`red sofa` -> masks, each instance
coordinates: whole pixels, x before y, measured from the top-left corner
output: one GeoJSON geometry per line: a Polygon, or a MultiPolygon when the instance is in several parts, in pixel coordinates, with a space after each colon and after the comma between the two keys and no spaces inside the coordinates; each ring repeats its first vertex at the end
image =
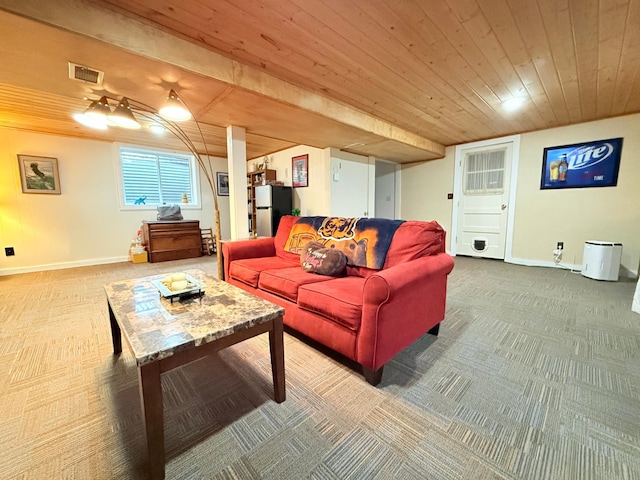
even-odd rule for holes
{"type": "Polygon", "coordinates": [[[339,277],[321,275],[305,272],[300,265],[300,255],[286,251],[284,247],[292,227],[300,217],[286,216],[281,219],[275,237],[228,242],[222,244],[225,281],[284,307],[285,311],[284,320],[285,325],[313,339],[362,365],[365,379],[374,386],[380,382],[384,364],[403,349],[428,332],[437,336],[439,325],[445,314],[447,276],[453,268],[453,258],[445,252],[445,232],[437,222],[407,221],[399,226],[393,235],[382,270],[347,266],[346,273],[339,277]]]}

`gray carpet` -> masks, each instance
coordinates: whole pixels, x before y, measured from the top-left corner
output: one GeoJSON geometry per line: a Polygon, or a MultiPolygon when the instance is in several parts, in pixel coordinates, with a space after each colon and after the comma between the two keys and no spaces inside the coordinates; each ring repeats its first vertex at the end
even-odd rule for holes
{"type": "MultiPolygon", "coordinates": [[[[168,479],[640,479],[640,316],[630,311],[635,284],[628,280],[601,283],[564,270],[515,266],[496,261],[458,257],[450,278],[447,314],[438,338],[426,335],[386,365],[382,383],[376,389],[338,359],[327,356],[292,335],[285,335],[287,386],[287,402],[277,405],[272,399],[271,371],[266,334],[163,375],[168,479]]],[[[113,358],[103,284],[115,280],[199,266],[215,272],[215,262],[207,258],[139,265],[120,264],[0,277],[0,443],[0,478],[146,479],[145,451],[135,365],[126,345],[120,358],[113,358]]]]}

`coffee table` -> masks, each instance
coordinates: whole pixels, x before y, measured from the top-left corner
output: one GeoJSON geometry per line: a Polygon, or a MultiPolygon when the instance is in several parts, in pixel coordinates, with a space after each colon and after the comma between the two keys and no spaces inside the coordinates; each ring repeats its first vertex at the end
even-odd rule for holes
{"type": "Polygon", "coordinates": [[[164,478],[165,460],[161,374],[175,368],[257,335],[268,332],[269,338],[275,401],[280,403],[286,400],[285,383],[282,308],[196,269],[183,271],[190,275],[201,285],[205,292],[203,296],[174,302],[161,297],[158,288],[151,283],[155,280],[161,280],[166,275],[158,275],[135,279],[113,282],[104,286],[108,303],[114,354],[122,352],[122,330],[136,360],[138,371],[142,409],[152,478],[164,478]]]}

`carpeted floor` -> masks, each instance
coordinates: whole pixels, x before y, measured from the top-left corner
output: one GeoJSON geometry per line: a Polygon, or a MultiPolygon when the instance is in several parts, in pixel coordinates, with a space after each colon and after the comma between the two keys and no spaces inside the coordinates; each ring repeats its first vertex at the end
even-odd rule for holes
{"type": "MultiPolygon", "coordinates": [[[[344,363],[322,353],[292,335],[285,334],[287,401],[279,405],[273,401],[268,341],[266,334],[223,351],[216,357],[202,359],[163,376],[168,479],[580,479],[625,480],[640,479],[640,316],[630,311],[635,282],[598,282],[564,270],[515,266],[496,261],[458,257],[449,281],[447,316],[436,339],[428,334],[387,364],[381,384],[374,389],[344,363]]],[[[207,258],[155,264],[118,264],[0,277],[0,479],[146,479],[146,452],[139,404],[136,367],[126,345],[120,358],[113,357],[105,295],[101,285],[114,280],[175,271],[195,266],[216,272],[214,260],[207,258]]]]}

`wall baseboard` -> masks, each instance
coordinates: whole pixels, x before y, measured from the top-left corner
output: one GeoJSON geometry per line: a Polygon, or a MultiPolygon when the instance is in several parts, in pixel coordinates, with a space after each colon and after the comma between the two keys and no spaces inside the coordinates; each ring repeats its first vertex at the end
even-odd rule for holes
{"type": "MultiPolygon", "coordinates": [[[[580,273],[582,269],[582,264],[556,264],[551,261],[544,261],[515,258],[511,258],[509,259],[505,259],[505,262],[519,265],[558,268],[573,271],[571,272],[580,273]]],[[[620,277],[625,278],[638,279],[638,271],[629,270],[621,266],[620,269],[620,277]]]]}
{"type": "Polygon", "coordinates": [[[121,257],[117,257],[94,259],[72,262],[68,262],[52,264],[39,265],[26,267],[10,268],[0,269],[0,276],[12,275],[16,274],[29,273],[52,270],[89,266],[113,263],[125,262],[130,261],[126,255],[121,257]]]}
{"type": "MultiPolygon", "coordinates": [[[[561,269],[568,270],[575,273],[580,273],[582,269],[582,264],[567,264],[563,263],[557,264],[551,261],[546,261],[527,259],[515,258],[504,259],[504,262],[523,266],[542,267],[561,269]]],[[[628,278],[636,280],[639,278],[638,271],[633,271],[621,266],[620,271],[620,278],[628,278]]],[[[448,250],[447,253],[451,254],[448,250]]]]}
{"type": "Polygon", "coordinates": [[[568,270],[579,273],[581,272],[582,266],[581,264],[567,264],[563,263],[557,264],[551,261],[531,260],[529,259],[513,258],[503,260],[507,263],[510,263],[518,265],[527,266],[554,268],[568,270]]]}
{"type": "MultiPolygon", "coordinates": [[[[130,261],[126,255],[121,257],[114,257],[53,264],[49,264],[27,267],[0,269],[0,276],[2,276],[43,271],[96,265],[114,263],[125,262],[130,261]]],[[[580,273],[583,265],[559,264],[555,264],[554,262],[516,258],[512,258],[503,260],[508,263],[525,266],[555,268],[569,270],[576,273],[580,273]]],[[[629,270],[625,268],[621,268],[620,274],[626,278],[638,279],[638,272],[629,270]]]]}

